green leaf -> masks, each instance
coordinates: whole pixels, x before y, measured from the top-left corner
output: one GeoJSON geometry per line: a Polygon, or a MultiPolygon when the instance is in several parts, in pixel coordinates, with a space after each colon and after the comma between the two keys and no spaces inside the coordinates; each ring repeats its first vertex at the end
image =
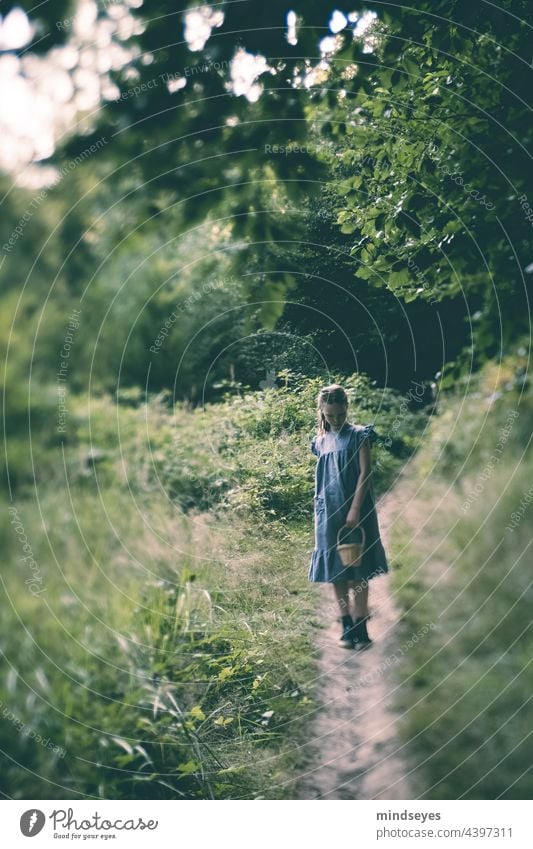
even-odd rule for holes
{"type": "MultiPolygon", "coordinates": [[[[420,73],[420,66],[412,59],[406,56],[404,56],[402,60],[402,64],[409,74],[419,77],[420,73]]],[[[415,79],[410,82],[415,83],[415,79]]]]}
{"type": "Polygon", "coordinates": [[[215,725],[222,726],[224,727],[230,724],[234,721],[234,717],[231,716],[227,717],[219,716],[214,722],[215,725]]]}
{"type": "Polygon", "coordinates": [[[203,711],[199,705],[195,705],[189,712],[190,716],[196,719],[203,721],[206,717],[203,711]]]}
{"type": "Polygon", "coordinates": [[[184,775],[188,775],[197,772],[199,768],[199,763],[193,760],[187,762],[178,766],[177,770],[184,775]]]}
{"type": "Polygon", "coordinates": [[[219,672],[218,679],[220,681],[226,680],[234,675],[236,671],[236,667],[225,667],[219,672]]]}
{"type": "Polygon", "coordinates": [[[404,268],[399,271],[395,272],[396,271],[390,272],[388,279],[389,285],[393,288],[401,287],[406,284],[410,282],[410,277],[408,269],[404,268]]]}
{"type": "Polygon", "coordinates": [[[358,268],[356,272],[356,276],[362,279],[367,280],[371,277],[373,272],[370,267],[362,265],[358,268]]]}
{"type": "Polygon", "coordinates": [[[357,228],[357,224],[354,222],[344,222],[341,226],[341,232],[346,234],[350,234],[354,233],[357,228]]]}

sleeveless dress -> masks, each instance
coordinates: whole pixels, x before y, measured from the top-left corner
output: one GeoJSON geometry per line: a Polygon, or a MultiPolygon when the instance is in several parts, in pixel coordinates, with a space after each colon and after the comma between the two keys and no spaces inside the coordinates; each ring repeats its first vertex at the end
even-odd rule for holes
{"type": "Polygon", "coordinates": [[[359,460],[359,449],[364,439],[370,439],[371,445],[376,436],[373,425],[362,426],[346,422],[339,432],[328,431],[322,435],[314,437],[311,443],[311,450],[318,458],[315,473],[314,505],[315,543],[307,578],[313,582],[333,582],[337,580],[369,580],[374,577],[388,572],[388,563],[381,539],[375,505],[375,498],[372,481],[368,488],[360,511],[361,523],[366,533],[365,546],[360,567],[344,567],[337,551],[337,533],[344,524],[354,495],[360,471],[359,460]]]}

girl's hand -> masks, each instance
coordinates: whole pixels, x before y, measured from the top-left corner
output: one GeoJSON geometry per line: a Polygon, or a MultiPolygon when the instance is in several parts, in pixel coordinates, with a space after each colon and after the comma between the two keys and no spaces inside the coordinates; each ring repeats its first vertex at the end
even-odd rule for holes
{"type": "Polygon", "coordinates": [[[355,527],[359,525],[360,520],[360,516],[359,511],[350,508],[345,521],[345,524],[350,527],[355,527]]]}

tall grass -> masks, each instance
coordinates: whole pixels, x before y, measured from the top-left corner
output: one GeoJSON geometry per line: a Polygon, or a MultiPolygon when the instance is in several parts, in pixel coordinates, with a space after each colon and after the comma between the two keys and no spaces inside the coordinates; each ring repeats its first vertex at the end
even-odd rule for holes
{"type": "MultiPolygon", "coordinates": [[[[285,758],[278,741],[285,722],[295,727],[307,709],[306,683],[313,652],[308,629],[294,628],[294,622],[313,618],[311,593],[303,580],[306,540],[271,538],[235,517],[229,533],[227,523],[199,513],[188,520],[173,511],[162,496],[141,500],[137,511],[124,509],[124,495],[118,488],[105,491],[105,520],[98,492],[75,493],[76,521],[66,492],[45,495],[39,505],[27,501],[14,504],[41,571],[40,595],[34,597],[23,584],[28,572],[18,559],[17,540],[3,510],[3,533],[13,559],[3,581],[5,602],[13,602],[2,621],[2,748],[7,759],[1,778],[2,792],[16,797],[189,798],[252,797],[276,784],[285,758]],[[65,752],[64,756],[34,741],[36,732],[65,752]],[[268,745],[269,755],[255,761],[255,753],[268,745]],[[40,510],[45,517],[46,535],[42,532],[40,510]]],[[[286,747],[291,748],[297,735],[287,737],[286,747]]]]}
{"type": "MultiPolygon", "coordinates": [[[[315,657],[316,595],[306,579],[312,540],[313,459],[309,449],[318,383],[294,377],[295,385],[234,397],[195,411],[169,403],[168,393],[152,398],[69,397],[68,439],[62,449],[48,439],[34,445],[36,485],[32,484],[26,458],[15,461],[15,497],[0,510],[0,533],[8,565],[2,579],[4,614],[1,621],[0,740],[5,765],[0,776],[0,792],[15,798],[290,798],[310,719],[317,708],[312,686],[315,657]],[[35,565],[23,560],[20,532],[21,528],[35,565]]],[[[355,377],[361,409],[353,411],[354,420],[375,421],[378,433],[396,413],[402,399],[373,390],[364,376],[355,377]]],[[[381,482],[394,474],[399,461],[380,446],[375,455],[381,482]]],[[[406,451],[421,418],[415,411],[402,420],[406,451]]]]}
{"type": "Polygon", "coordinates": [[[417,797],[437,799],[528,799],[533,792],[533,772],[531,762],[531,659],[533,655],[531,545],[531,517],[527,515],[527,497],[533,477],[531,450],[532,392],[522,372],[506,361],[499,375],[491,364],[480,375],[473,393],[464,398],[459,391],[444,405],[442,415],[432,422],[428,439],[397,492],[402,506],[397,515],[393,539],[399,567],[393,574],[408,633],[421,622],[433,622],[437,626],[410,650],[401,669],[399,706],[404,713],[401,730],[410,754],[417,797]],[[511,380],[518,371],[520,381],[511,380]]]}

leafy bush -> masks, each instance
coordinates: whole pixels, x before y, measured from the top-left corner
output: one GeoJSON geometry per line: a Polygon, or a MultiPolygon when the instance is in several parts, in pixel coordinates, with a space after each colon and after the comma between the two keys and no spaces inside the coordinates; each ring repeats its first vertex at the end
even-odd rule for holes
{"type": "MultiPolygon", "coordinates": [[[[166,491],[185,509],[211,509],[217,506],[249,512],[263,519],[275,517],[285,522],[307,518],[311,515],[314,459],[310,451],[310,441],[315,432],[317,394],[324,383],[320,378],[308,378],[285,371],[278,376],[283,385],[233,397],[228,394],[223,402],[188,411],[182,405],[175,410],[175,420],[180,423],[173,433],[167,428],[149,436],[157,447],[153,454],[155,473],[166,491]]],[[[412,401],[389,389],[374,388],[365,374],[331,377],[348,388],[351,401],[349,419],[361,423],[375,423],[378,440],[373,453],[377,488],[384,488],[394,479],[404,458],[415,451],[426,419],[421,409],[412,409],[412,401]]]]}

